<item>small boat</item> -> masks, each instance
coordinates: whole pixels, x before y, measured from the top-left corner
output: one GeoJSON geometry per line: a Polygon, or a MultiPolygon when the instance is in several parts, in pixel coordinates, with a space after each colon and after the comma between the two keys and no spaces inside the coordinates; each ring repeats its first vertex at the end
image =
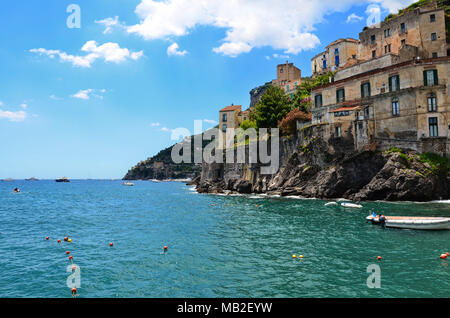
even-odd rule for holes
{"type": "Polygon", "coordinates": [[[134,184],[130,182],[122,182],[122,185],[127,186],[134,186],[134,184]]]}
{"type": "Polygon", "coordinates": [[[324,205],[325,206],[336,206],[339,204],[336,202],[329,202],[324,205]]]}
{"type": "MultiPolygon", "coordinates": [[[[386,220],[385,226],[391,228],[409,229],[424,230],[450,230],[450,218],[440,217],[414,217],[392,216],[385,216],[386,220]]],[[[375,224],[379,224],[379,216],[370,215],[365,219],[375,224]]]]}
{"type": "Polygon", "coordinates": [[[151,181],[155,183],[161,183],[161,181],[157,179],[152,179],[151,181]]]}
{"type": "Polygon", "coordinates": [[[39,181],[39,179],[32,177],[30,178],[24,180],[26,181],[39,181]]]}
{"type": "Polygon", "coordinates": [[[349,208],[360,208],[364,207],[362,205],[348,202],[345,202],[341,203],[341,206],[349,208]]]}
{"type": "Polygon", "coordinates": [[[70,182],[70,180],[66,177],[62,177],[61,178],[54,180],[57,182],[61,182],[59,183],[64,182],[70,182]]]}
{"type": "Polygon", "coordinates": [[[6,178],[8,179],[4,179],[1,181],[8,182],[12,182],[15,180],[11,178],[6,178]]]}

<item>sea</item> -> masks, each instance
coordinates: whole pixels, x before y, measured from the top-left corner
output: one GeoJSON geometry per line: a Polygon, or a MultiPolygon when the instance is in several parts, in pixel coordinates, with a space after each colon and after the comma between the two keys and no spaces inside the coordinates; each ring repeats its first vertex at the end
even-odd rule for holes
{"type": "Polygon", "coordinates": [[[69,183],[57,183],[53,180],[20,181],[0,182],[0,298],[70,298],[75,285],[77,298],[156,298],[237,297],[338,298],[369,297],[383,298],[450,297],[450,260],[439,259],[440,254],[450,251],[450,231],[429,231],[386,229],[366,222],[365,217],[373,212],[401,216],[450,216],[450,201],[422,202],[361,202],[363,208],[355,209],[324,205],[333,200],[325,200],[257,195],[222,195],[198,194],[193,187],[177,182],[134,181],[134,186],[123,186],[121,181],[101,180],[73,180],[69,183]],[[12,193],[15,187],[21,188],[21,193],[12,193]],[[72,242],[63,241],[67,236],[72,242]]]}

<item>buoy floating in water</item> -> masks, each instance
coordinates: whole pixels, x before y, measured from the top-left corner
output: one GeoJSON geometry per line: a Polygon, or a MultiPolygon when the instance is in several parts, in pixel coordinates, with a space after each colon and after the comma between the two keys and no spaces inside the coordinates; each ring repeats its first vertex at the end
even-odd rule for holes
{"type": "Polygon", "coordinates": [[[70,251],[66,251],[67,256],[69,253],[70,255],[70,251]]]}
{"type": "Polygon", "coordinates": [[[294,253],[292,256],[292,258],[296,258],[297,257],[294,253]]]}
{"type": "Polygon", "coordinates": [[[72,241],[69,237],[68,242],[70,243],[72,241]]]}
{"type": "Polygon", "coordinates": [[[58,238],[57,243],[61,243],[61,240],[59,239],[58,238]]]}
{"type": "Polygon", "coordinates": [[[68,237],[66,237],[65,236],[64,241],[68,241],[68,237]]]}
{"type": "Polygon", "coordinates": [[[168,247],[166,246],[164,246],[163,250],[164,248],[164,252],[167,252],[168,251],[168,247]]]}
{"type": "Polygon", "coordinates": [[[377,258],[379,261],[383,259],[381,258],[383,257],[379,256],[377,258]]]}
{"type": "Polygon", "coordinates": [[[76,294],[77,290],[74,286],[74,289],[73,287],[71,291],[73,296],[76,294]]]}
{"type": "Polygon", "coordinates": [[[49,237],[47,235],[46,240],[49,240],[49,237]]]}
{"type": "Polygon", "coordinates": [[[110,241],[109,246],[112,247],[113,245],[112,241],[111,243],[110,241]]]}
{"type": "Polygon", "coordinates": [[[440,257],[442,259],[447,259],[448,255],[445,253],[446,254],[441,254],[440,257]]]}
{"type": "Polygon", "coordinates": [[[299,259],[300,257],[301,259],[305,257],[303,255],[299,255],[299,259]]]}
{"type": "Polygon", "coordinates": [[[73,258],[73,256],[69,256],[69,260],[72,260],[73,258]]]}

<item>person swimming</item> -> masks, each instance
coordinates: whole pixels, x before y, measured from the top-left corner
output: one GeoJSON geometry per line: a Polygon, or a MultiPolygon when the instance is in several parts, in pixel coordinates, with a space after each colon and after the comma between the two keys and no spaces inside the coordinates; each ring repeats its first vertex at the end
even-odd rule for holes
{"type": "Polygon", "coordinates": [[[15,193],[19,193],[20,191],[20,189],[18,188],[14,188],[13,192],[15,193]]]}
{"type": "Polygon", "coordinates": [[[386,226],[386,218],[385,216],[381,214],[379,217],[379,222],[382,228],[385,228],[386,226]]]}

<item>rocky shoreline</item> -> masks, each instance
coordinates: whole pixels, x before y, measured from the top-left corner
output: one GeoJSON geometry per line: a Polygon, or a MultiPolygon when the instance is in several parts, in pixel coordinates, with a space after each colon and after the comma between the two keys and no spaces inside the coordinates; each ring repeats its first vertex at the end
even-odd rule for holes
{"type": "Polygon", "coordinates": [[[202,174],[192,182],[199,193],[264,193],[269,195],[292,196],[299,196],[309,198],[345,198],[356,201],[371,201],[375,200],[398,201],[420,201],[445,200],[450,198],[450,176],[448,170],[448,160],[442,164],[438,164],[417,153],[395,149],[387,151],[366,151],[358,152],[348,151],[349,141],[341,140],[339,144],[331,140],[325,141],[315,132],[310,132],[310,137],[300,134],[289,140],[283,139],[280,143],[280,168],[278,172],[272,175],[259,175],[260,164],[203,164],[202,174]]]}

